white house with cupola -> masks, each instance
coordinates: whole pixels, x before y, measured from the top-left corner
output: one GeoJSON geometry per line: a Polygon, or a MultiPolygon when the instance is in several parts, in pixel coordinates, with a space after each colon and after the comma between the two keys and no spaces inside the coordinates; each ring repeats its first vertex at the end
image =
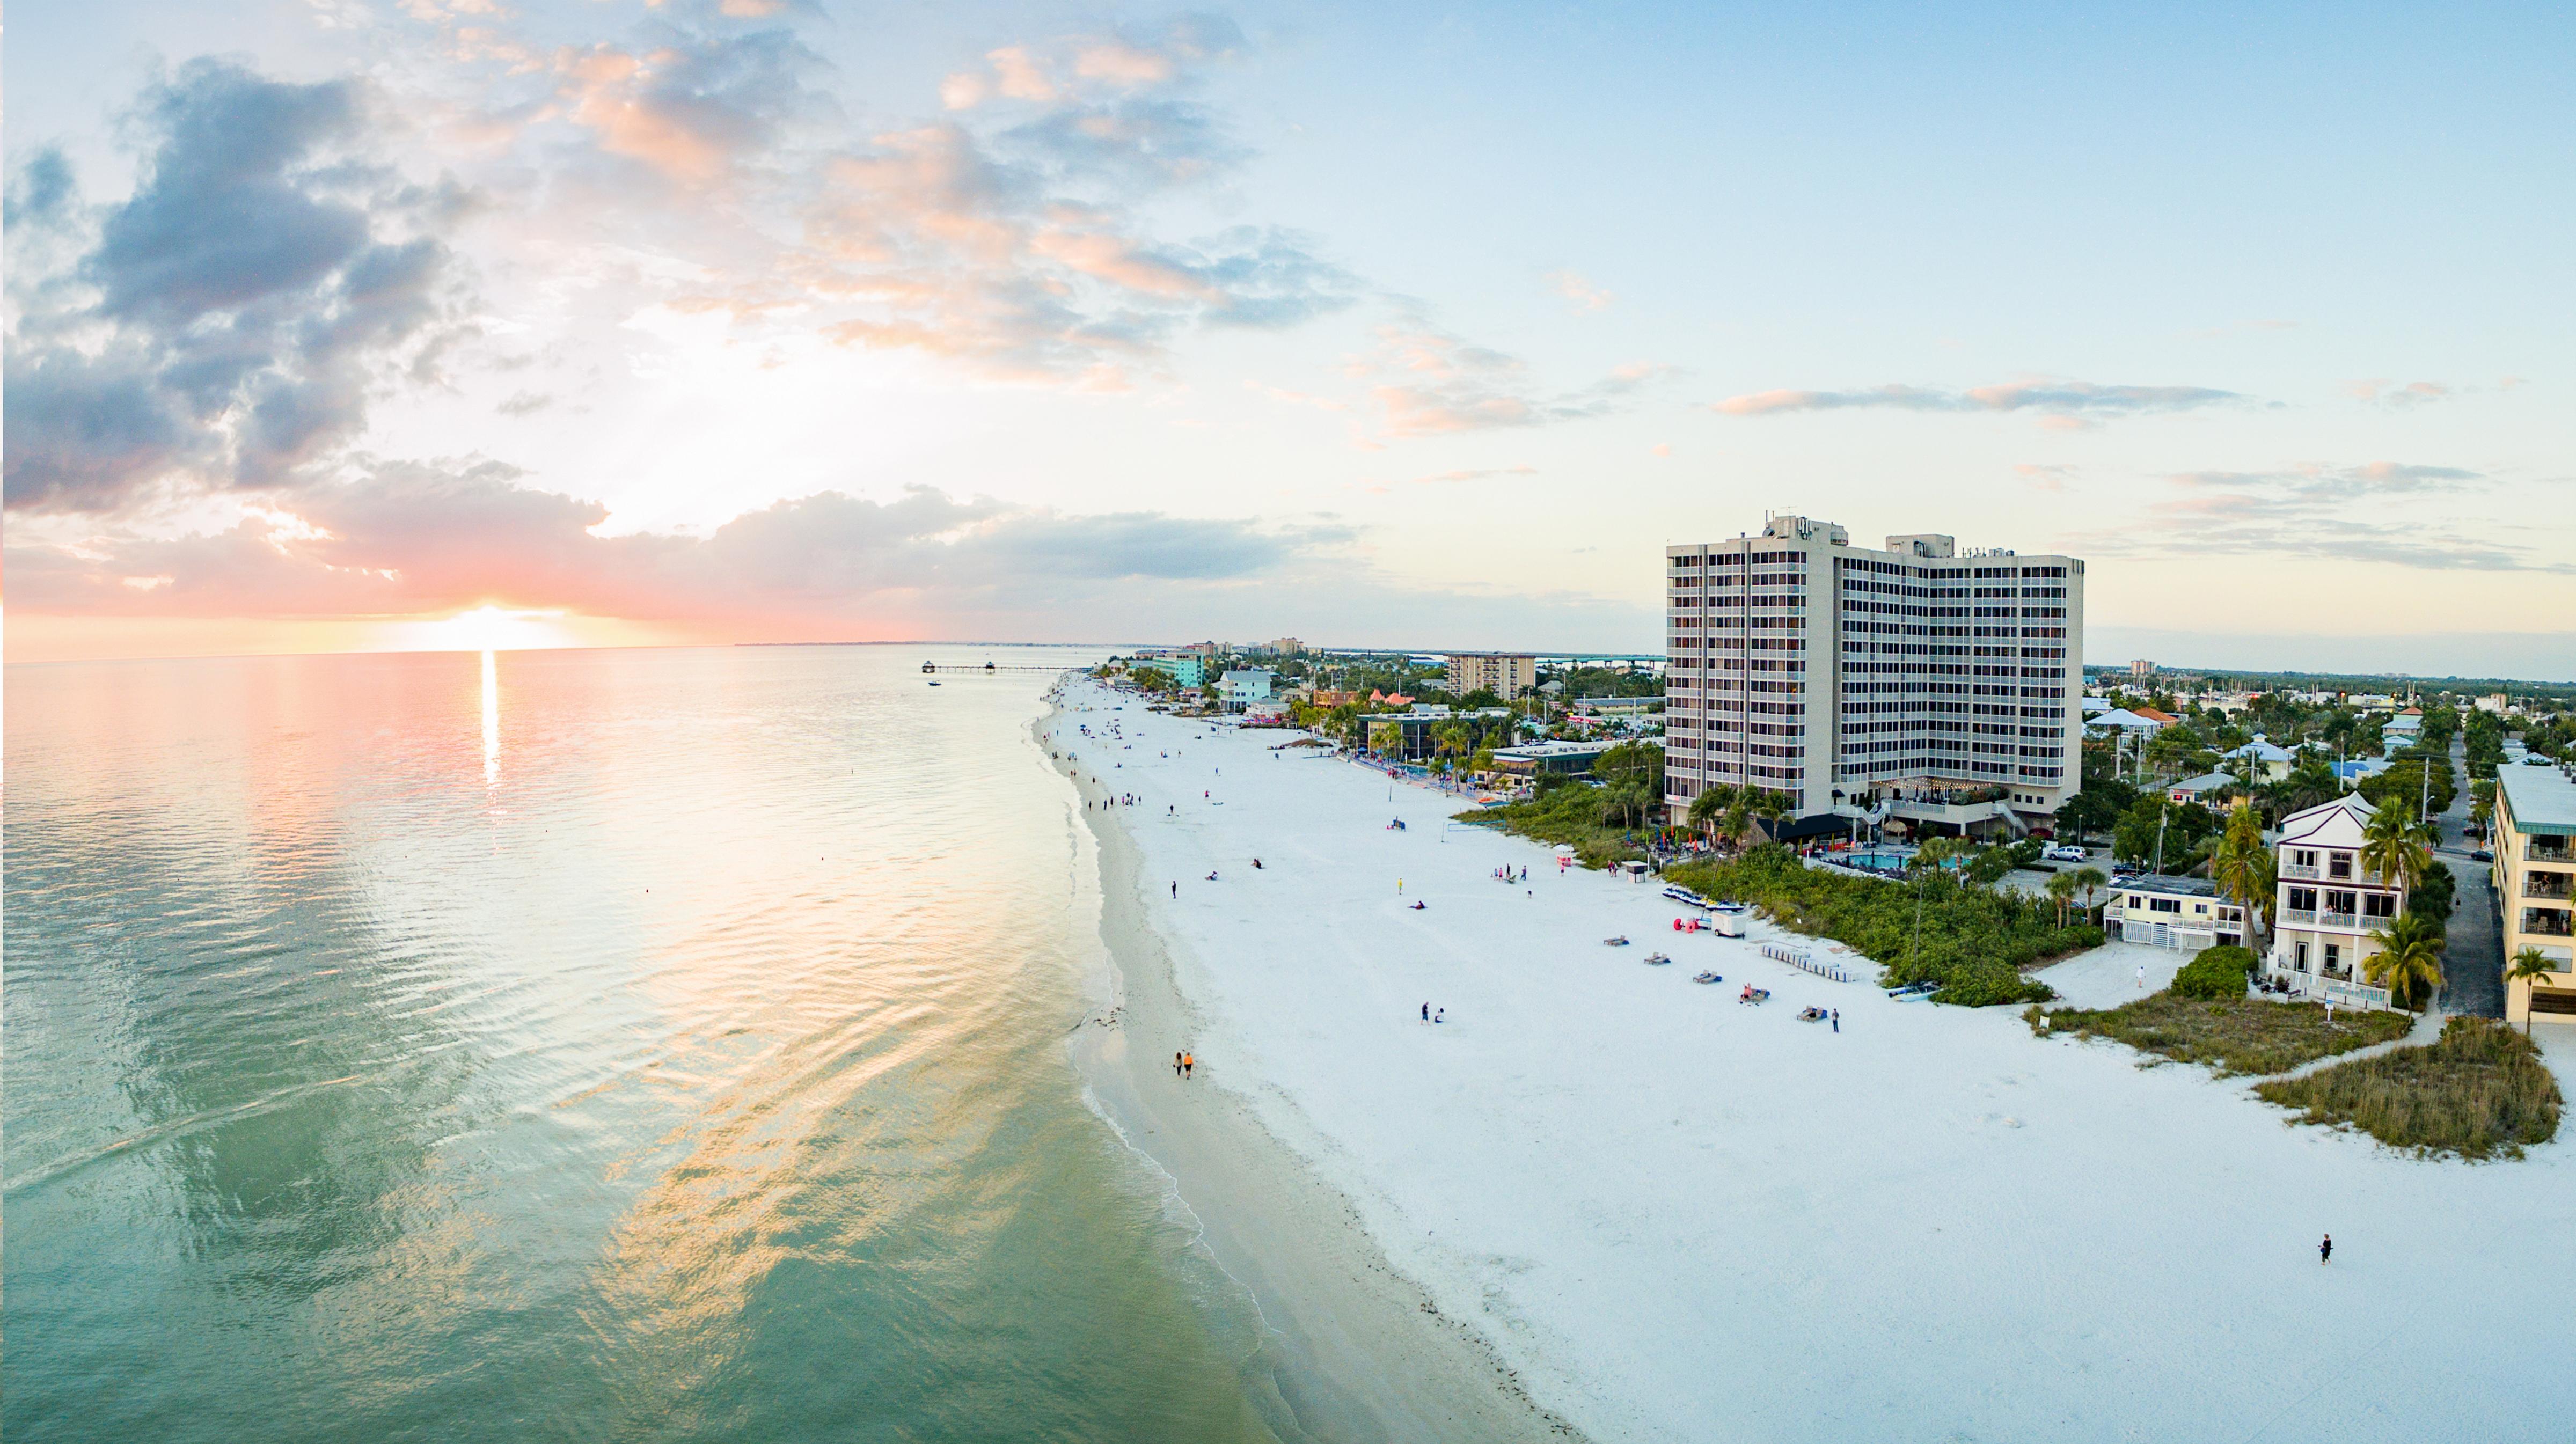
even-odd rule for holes
{"type": "Polygon", "coordinates": [[[2365,959],[2380,949],[2379,936],[2405,908],[2406,894],[2401,882],[2382,879],[2361,864],[2365,826],[2377,809],[2357,794],[2346,794],[2283,819],[2276,850],[2278,886],[2274,912],[2275,929],[2264,967],[2272,980],[2296,993],[2353,1006],[2387,1007],[2387,989],[2366,983],[2365,959]]]}

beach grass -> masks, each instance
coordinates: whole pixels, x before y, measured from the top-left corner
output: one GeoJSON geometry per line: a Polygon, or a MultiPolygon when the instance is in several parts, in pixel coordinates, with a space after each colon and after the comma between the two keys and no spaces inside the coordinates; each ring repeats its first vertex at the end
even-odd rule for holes
{"type": "Polygon", "coordinates": [[[2501,1022],[2466,1016],[2449,1019],[2438,1041],[2340,1064],[2301,1077],[2260,1083],[2255,1092],[2266,1101],[2302,1111],[2302,1123],[2357,1126],[2388,1145],[2430,1156],[2456,1154],[2467,1159],[2519,1158],[2524,1148],[2548,1142],[2556,1134],[2564,1102],[2555,1079],[2531,1042],[2501,1022]]]}
{"type": "Polygon", "coordinates": [[[2413,1025],[2412,1014],[2347,1009],[2329,1019],[2323,1005],[2248,999],[2201,1000],[2164,991],[2106,1010],[2064,1009],[2029,1013],[2035,1028],[2083,1033],[2108,1038],[2174,1061],[2210,1065],[2220,1076],[2277,1074],[2317,1060],[2403,1037],[2413,1025]]]}

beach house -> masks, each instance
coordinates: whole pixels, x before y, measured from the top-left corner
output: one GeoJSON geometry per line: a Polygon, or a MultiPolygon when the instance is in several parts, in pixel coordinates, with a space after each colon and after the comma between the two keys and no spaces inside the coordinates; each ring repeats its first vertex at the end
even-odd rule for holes
{"type": "Polygon", "coordinates": [[[2218,896],[2217,887],[2208,879],[2149,875],[2127,879],[2103,908],[2103,929],[2109,939],[2193,952],[2217,945],[2244,946],[2247,934],[2243,906],[2218,896]]]}
{"type": "Polygon", "coordinates": [[[2293,758],[2290,751],[2269,742],[2264,734],[2257,733],[2252,740],[2224,754],[2234,771],[2251,780],[2279,781],[2285,778],[2291,770],[2293,758]]]}
{"type": "Polygon", "coordinates": [[[2576,1025],[2576,783],[2554,768],[2514,765],[2497,768],[2491,877],[2502,914],[2503,955],[2509,962],[2527,948],[2536,949],[2551,966],[2551,974],[2536,980],[2507,980],[2506,1017],[2513,1021],[2541,1020],[2576,1025]]]}
{"type": "Polygon", "coordinates": [[[2409,708],[2393,717],[2382,728],[2381,737],[2383,754],[2392,756],[2414,745],[2421,740],[2422,726],[2422,715],[2419,709],[2409,708]]]}
{"type": "Polygon", "coordinates": [[[2277,892],[2273,916],[2275,930],[2264,965],[2272,979],[2298,993],[2355,1006],[2386,1007],[2387,990],[2366,984],[2365,960],[2379,949],[2379,936],[2405,908],[2404,888],[2363,868],[2360,858],[2365,826],[2377,809],[2357,794],[2346,794],[2283,819],[2276,849],[2277,892]]]}
{"type": "Polygon", "coordinates": [[[2199,803],[2213,810],[2225,810],[2237,798],[2250,790],[2227,771],[2214,771],[2170,784],[2166,789],[2167,798],[2176,804],[2199,803]]]}

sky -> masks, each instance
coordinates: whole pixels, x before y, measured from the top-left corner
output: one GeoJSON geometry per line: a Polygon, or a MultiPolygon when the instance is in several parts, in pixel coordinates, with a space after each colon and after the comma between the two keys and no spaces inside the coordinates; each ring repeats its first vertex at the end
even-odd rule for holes
{"type": "Polygon", "coordinates": [[[814,0],[310,0],[232,5],[49,2],[14,6],[7,54],[6,646],[9,660],[424,647],[925,639],[1134,642],[1298,636],[1323,645],[1657,651],[1662,547],[1758,531],[1768,510],[2088,561],[2087,660],[2576,678],[2575,11],[2553,6],[1300,6],[1195,10],[1034,4],[854,6],[814,0]]]}

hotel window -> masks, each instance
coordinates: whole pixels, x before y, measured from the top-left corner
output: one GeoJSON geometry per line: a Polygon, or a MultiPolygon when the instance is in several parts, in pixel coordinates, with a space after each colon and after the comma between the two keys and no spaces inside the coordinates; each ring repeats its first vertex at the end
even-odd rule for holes
{"type": "Polygon", "coordinates": [[[2349,854],[2337,852],[2329,857],[2328,875],[2335,879],[2349,879],[2352,875],[2352,859],[2349,854]]]}
{"type": "Polygon", "coordinates": [[[2326,969],[2331,972],[2340,967],[2340,944],[2329,943],[2323,945],[2323,962],[2326,969]]]}

